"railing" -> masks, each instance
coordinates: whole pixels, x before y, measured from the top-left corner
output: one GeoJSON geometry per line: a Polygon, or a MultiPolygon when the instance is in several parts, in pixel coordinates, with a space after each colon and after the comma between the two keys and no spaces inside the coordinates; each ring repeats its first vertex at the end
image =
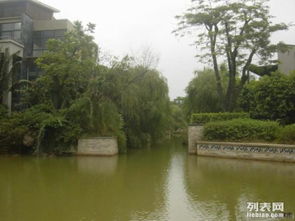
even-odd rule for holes
{"type": "Polygon", "coordinates": [[[21,43],[22,42],[20,36],[15,36],[15,32],[13,31],[4,31],[6,32],[1,32],[0,35],[0,40],[13,40],[21,43]]]}

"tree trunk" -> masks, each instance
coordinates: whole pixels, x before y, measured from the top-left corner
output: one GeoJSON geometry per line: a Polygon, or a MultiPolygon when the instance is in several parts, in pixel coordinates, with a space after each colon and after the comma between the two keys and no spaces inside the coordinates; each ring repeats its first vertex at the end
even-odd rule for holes
{"type": "Polygon", "coordinates": [[[217,59],[216,48],[216,40],[218,31],[218,27],[217,26],[213,27],[215,28],[213,36],[210,34],[209,33],[210,38],[210,42],[211,48],[210,46],[211,51],[211,55],[213,63],[214,71],[216,80],[217,92],[221,102],[222,108],[224,111],[224,97],[222,84],[221,79],[220,72],[217,59]]]}

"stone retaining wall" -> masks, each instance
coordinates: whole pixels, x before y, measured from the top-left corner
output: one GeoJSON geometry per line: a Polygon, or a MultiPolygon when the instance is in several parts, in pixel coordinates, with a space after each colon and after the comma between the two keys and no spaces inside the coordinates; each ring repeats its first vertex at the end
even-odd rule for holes
{"type": "Polygon", "coordinates": [[[210,156],[232,158],[252,159],[261,160],[281,161],[288,162],[295,162],[295,145],[267,144],[245,143],[238,143],[216,142],[209,142],[199,141],[201,142],[195,143],[195,147],[197,155],[206,156],[210,156]]]}
{"type": "Polygon", "coordinates": [[[203,126],[199,125],[190,125],[188,128],[188,150],[189,154],[196,154],[196,150],[195,145],[196,142],[201,140],[203,133],[203,126]]]}
{"type": "Polygon", "coordinates": [[[118,153],[118,146],[117,139],[113,137],[94,137],[96,138],[91,138],[79,139],[78,144],[77,155],[89,155],[106,156],[110,156],[117,155],[118,153]]]}
{"type": "Polygon", "coordinates": [[[241,143],[219,142],[210,142],[202,141],[202,126],[198,126],[190,125],[189,128],[189,141],[188,152],[191,154],[196,154],[202,156],[210,156],[228,158],[238,158],[245,159],[264,160],[277,161],[290,162],[295,162],[295,145],[270,144],[256,143],[241,143]]]}

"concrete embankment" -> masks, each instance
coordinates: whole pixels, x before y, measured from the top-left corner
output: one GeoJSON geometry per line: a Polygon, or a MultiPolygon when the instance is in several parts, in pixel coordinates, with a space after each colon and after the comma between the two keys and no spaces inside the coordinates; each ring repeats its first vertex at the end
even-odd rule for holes
{"type": "Polygon", "coordinates": [[[118,146],[117,139],[113,137],[97,137],[93,138],[89,138],[79,139],[78,143],[77,154],[77,155],[81,155],[100,156],[110,156],[117,155],[118,153],[118,146]]]}
{"type": "Polygon", "coordinates": [[[188,132],[189,140],[189,144],[188,151],[190,154],[194,154],[202,156],[208,156],[228,158],[236,158],[245,159],[262,160],[274,161],[289,162],[295,162],[295,145],[272,144],[262,143],[244,143],[222,142],[209,142],[201,140],[202,136],[202,126],[189,126],[189,134],[188,132]]]}

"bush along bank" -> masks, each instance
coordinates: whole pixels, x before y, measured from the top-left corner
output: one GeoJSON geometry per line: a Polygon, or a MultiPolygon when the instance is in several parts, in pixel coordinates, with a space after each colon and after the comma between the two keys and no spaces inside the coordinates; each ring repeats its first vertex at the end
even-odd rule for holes
{"type": "Polygon", "coordinates": [[[283,127],[278,124],[280,123],[273,121],[264,121],[249,119],[232,119],[234,120],[224,121],[210,122],[204,125],[204,129],[203,136],[204,140],[213,141],[228,141],[251,142],[269,142],[278,143],[295,144],[295,125],[291,125],[283,127]]]}
{"type": "Polygon", "coordinates": [[[222,121],[230,120],[239,118],[246,119],[250,117],[248,113],[242,112],[236,112],[232,113],[226,112],[222,112],[224,113],[198,113],[192,114],[191,119],[191,124],[196,124],[201,125],[205,124],[209,122],[222,121]]]}
{"type": "Polygon", "coordinates": [[[295,124],[290,124],[292,125],[288,125],[280,129],[279,133],[278,134],[278,141],[282,143],[295,144],[295,124]]]}

